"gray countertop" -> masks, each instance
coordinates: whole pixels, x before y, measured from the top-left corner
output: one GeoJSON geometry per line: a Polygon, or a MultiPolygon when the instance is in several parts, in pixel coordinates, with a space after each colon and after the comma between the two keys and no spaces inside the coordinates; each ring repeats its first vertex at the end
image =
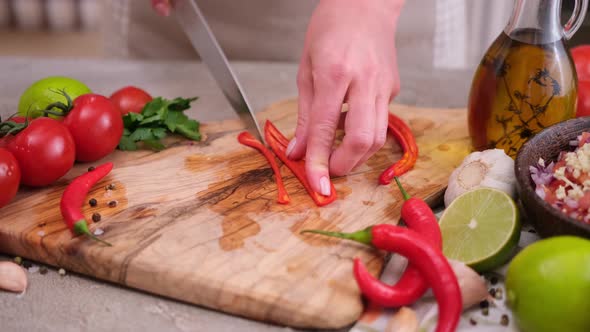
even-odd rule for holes
{"type": "MultiPolygon", "coordinates": [[[[287,331],[291,329],[241,318],[107,283],[80,275],[70,274],[61,277],[54,268],[49,268],[47,273],[28,272],[29,284],[26,293],[18,295],[0,291],[0,324],[2,331],[233,331],[287,331]]],[[[170,98],[180,96],[200,96],[190,111],[191,115],[201,121],[208,121],[234,117],[230,107],[202,64],[186,62],[139,62],[84,60],[58,60],[7,58],[0,58],[0,115],[4,117],[16,112],[19,95],[35,80],[52,75],[62,75],[76,78],[86,83],[94,92],[109,95],[118,88],[127,85],[137,85],[149,91],[152,95],[170,98]]],[[[465,107],[473,71],[427,71],[417,66],[400,68],[401,91],[395,102],[404,104],[431,107],[465,107]]],[[[284,63],[248,63],[233,63],[236,72],[255,110],[259,111],[279,100],[298,96],[295,81],[297,65],[284,63]]],[[[0,261],[13,258],[0,253],[0,261]]],[[[33,261],[33,266],[41,266],[33,261]]]]}

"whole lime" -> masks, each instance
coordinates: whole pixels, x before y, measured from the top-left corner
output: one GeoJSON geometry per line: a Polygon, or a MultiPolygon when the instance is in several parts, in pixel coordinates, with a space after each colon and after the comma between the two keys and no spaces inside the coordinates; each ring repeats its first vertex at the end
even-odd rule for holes
{"type": "Polygon", "coordinates": [[[524,332],[544,332],[553,331],[584,332],[590,332],[590,240],[572,236],[558,236],[535,242],[524,249],[513,259],[508,268],[506,279],[506,287],[508,304],[514,313],[519,328],[524,332]]]}
{"type": "Polygon", "coordinates": [[[51,76],[39,80],[35,82],[24,91],[20,98],[18,109],[19,114],[23,116],[28,116],[33,118],[41,116],[44,109],[49,105],[56,102],[67,104],[67,100],[63,93],[65,93],[73,100],[83,94],[91,93],[91,90],[83,83],[73,78],[58,76],[51,76]]]}

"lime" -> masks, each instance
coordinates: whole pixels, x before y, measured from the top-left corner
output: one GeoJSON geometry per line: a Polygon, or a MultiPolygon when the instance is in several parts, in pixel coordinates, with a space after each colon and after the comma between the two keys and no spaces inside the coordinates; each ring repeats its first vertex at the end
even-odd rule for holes
{"type": "Polygon", "coordinates": [[[508,268],[505,284],[506,288],[508,305],[514,313],[518,325],[521,331],[526,332],[532,331],[537,332],[555,331],[584,332],[590,331],[590,240],[572,236],[558,236],[535,242],[524,249],[513,259],[508,268]]]}
{"type": "Polygon", "coordinates": [[[83,94],[92,92],[84,83],[69,77],[54,76],[47,77],[37,81],[27,88],[21,96],[18,107],[19,115],[26,116],[28,111],[30,117],[37,117],[42,115],[42,111],[51,103],[60,102],[67,104],[67,100],[61,92],[67,93],[72,100],[83,94]]]}
{"type": "Polygon", "coordinates": [[[489,271],[505,263],[510,257],[520,238],[520,223],[518,209],[512,198],[504,192],[489,188],[479,188],[460,195],[446,209],[440,219],[440,225],[443,241],[443,252],[446,257],[463,262],[479,272],[489,271]]]}

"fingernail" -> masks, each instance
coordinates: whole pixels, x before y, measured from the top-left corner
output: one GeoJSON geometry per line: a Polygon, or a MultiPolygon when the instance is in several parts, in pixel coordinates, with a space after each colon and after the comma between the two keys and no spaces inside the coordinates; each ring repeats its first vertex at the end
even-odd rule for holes
{"type": "Polygon", "coordinates": [[[331,192],[330,187],[330,183],[328,178],[324,176],[320,178],[320,190],[322,195],[325,196],[329,196],[331,192]]]}
{"type": "Polygon", "coordinates": [[[296,137],[294,137],[289,143],[286,150],[286,155],[289,157],[294,148],[296,144],[296,137]]]}
{"type": "Polygon", "coordinates": [[[168,4],[164,1],[159,1],[161,2],[157,2],[154,6],[155,10],[161,15],[165,16],[169,16],[170,12],[170,5],[168,4]]]}

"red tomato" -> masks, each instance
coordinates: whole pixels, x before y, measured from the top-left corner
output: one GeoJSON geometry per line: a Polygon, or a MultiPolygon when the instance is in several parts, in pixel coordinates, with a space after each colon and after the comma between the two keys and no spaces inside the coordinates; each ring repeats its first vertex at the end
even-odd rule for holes
{"type": "Polygon", "coordinates": [[[581,45],[575,47],[571,49],[571,53],[576,69],[577,75],[579,80],[590,80],[590,45],[581,45]]]}
{"type": "Polygon", "coordinates": [[[578,95],[577,106],[576,117],[590,116],[590,80],[578,80],[578,95]]]}
{"type": "Polygon", "coordinates": [[[60,122],[50,118],[41,117],[30,122],[29,126],[13,137],[8,137],[6,143],[7,149],[17,158],[21,173],[21,183],[30,186],[39,187],[51,184],[66,174],[73,166],[75,159],[75,148],[72,136],[66,127],[60,122]]]}
{"type": "Polygon", "coordinates": [[[76,160],[83,162],[90,162],[98,160],[106,156],[115,150],[123,134],[123,121],[120,113],[109,99],[103,96],[95,94],[86,94],[78,97],[74,100],[72,109],[63,121],[64,125],[68,128],[72,135],[75,143],[76,153],[76,160]]]}
{"type": "Polygon", "coordinates": [[[141,113],[142,110],[146,103],[150,102],[153,98],[145,91],[136,87],[132,86],[128,86],[116,91],[116,92],[111,95],[110,99],[120,111],[122,115],[124,115],[130,112],[141,113]]]}
{"type": "Polygon", "coordinates": [[[12,153],[5,149],[1,148],[0,149],[0,208],[8,204],[13,199],[17,192],[19,187],[21,176],[20,168],[16,159],[12,153]]]}
{"type": "MultiPolygon", "coordinates": [[[[15,116],[11,118],[10,119],[9,121],[16,123],[25,123],[26,118],[22,116],[15,116]]],[[[29,120],[30,122],[30,119],[29,120]]]]}

